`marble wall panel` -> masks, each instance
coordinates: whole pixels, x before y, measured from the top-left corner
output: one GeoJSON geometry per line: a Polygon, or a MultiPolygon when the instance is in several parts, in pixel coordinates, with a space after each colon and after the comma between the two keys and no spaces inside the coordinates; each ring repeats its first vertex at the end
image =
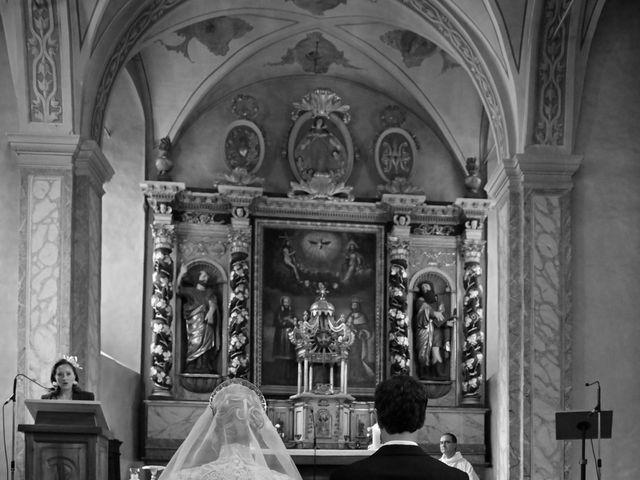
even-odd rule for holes
{"type": "Polygon", "coordinates": [[[207,403],[192,402],[152,401],[145,401],[147,424],[146,436],[155,440],[185,439],[188,434],[197,420],[201,415],[206,407],[207,403]]]}
{"type": "Polygon", "coordinates": [[[522,459],[523,455],[522,432],[522,417],[524,389],[523,378],[523,328],[524,304],[522,280],[523,270],[523,257],[522,236],[523,226],[522,193],[517,189],[513,189],[509,194],[509,265],[508,269],[509,293],[508,331],[509,389],[509,478],[522,478],[522,459]]]}
{"type": "Polygon", "coordinates": [[[424,426],[419,432],[418,442],[422,444],[437,444],[442,434],[446,432],[451,432],[456,435],[460,444],[485,444],[485,422],[486,410],[481,408],[450,409],[428,408],[424,426]]]}
{"type": "Polygon", "coordinates": [[[531,376],[532,407],[531,426],[532,444],[531,457],[531,479],[562,478],[562,451],[559,444],[555,439],[555,412],[562,409],[562,305],[560,299],[563,290],[561,253],[562,229],[562,213],[559,196],[553,195],[544,195],[534,194],[530,202],[532,233],[531,239],[532,245],[532,312],[533,316],[531,325],[532,339],[531,345],[533,361],[531,376]]]}

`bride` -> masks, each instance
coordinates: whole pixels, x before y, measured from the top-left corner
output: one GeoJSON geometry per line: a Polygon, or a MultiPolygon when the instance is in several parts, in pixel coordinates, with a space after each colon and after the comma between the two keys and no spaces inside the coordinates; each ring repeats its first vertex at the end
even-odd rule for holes
{"type": "Polygon", "coordinates": [[[266,415],[266,402],[260,391],[250,382],[240,379],[230,379],[220,384],[211,395],[208,407],[194,425],[192,430],[170,461],[158,480],[215,480],[230,479],[301,480],[301,476],[275,428],[266,415]]]}

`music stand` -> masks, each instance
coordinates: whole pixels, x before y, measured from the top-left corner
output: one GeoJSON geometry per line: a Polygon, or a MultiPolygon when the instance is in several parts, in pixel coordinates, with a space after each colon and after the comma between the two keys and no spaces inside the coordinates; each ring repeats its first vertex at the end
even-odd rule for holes
{"type": "Polygon", "coordinates": [[[585,480],[587,460],[585,456],[585,442],[587,438],[591,439],[596,438],[611,438],[612,424],[612,410],[598,412],[588,411],[578,411],[556,412],[555,416],[556,420],[556,440],[572,440],[581,439],[582,443],[582,457],[580,462],[581,470],[581,480],[585,480]]]}

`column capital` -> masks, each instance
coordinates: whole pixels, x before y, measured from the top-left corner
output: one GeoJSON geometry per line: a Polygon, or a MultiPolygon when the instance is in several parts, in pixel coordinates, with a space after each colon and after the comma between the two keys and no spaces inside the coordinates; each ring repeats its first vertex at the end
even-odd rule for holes
{"type": "Polygon", "coordinates": [[[19,167],[24,168],[45,168],[72,169],[73,165],[73,158],[79,147],[80,139],[79,135],[44,135],[22,134],[9,134],[7,137],[11,147],[17,155],[17,162],[19,167]]]}
{"type": "Polygon", "coordinates": [[[80,145],[75,161],[75,171],[76,175],[87,176],[96,189],[100,194],[104,193],[102,186],[112,178],[115,172],[104,155],[99,145],[93,140],[85,140],[80,145]]]}
{"type": "Polygon", "coordinates": [[[490,197],[499,200],[509,191],[520,191],[522,186],[523,174],[515,158],[502,160],[501,168],[497,168],[488,180],[485,189],[490,197]]]}
{"type": "Polygon", "coordinates": [[[522,173],[524,185],[535,188],[554,189],[571,189],[573,185],[572,177],[580,167],[583,157],[582,155],[573,155],[562,153],[557,149],[552,147],[538,146],[529,146],[525,153],[515,155],[515,159],[522,173]]]}
{"type": "Polygon", "coordinates": [[[465,222],[476,221],[474,224],[474,229],[478,228],[478,223],[481,226],[490,211],[495,205],[495,201],[493,200],[469,198],[459,198],[455,200],[454,204],[462,210],[465,222]]]}
{"type": "Polygon", "coordinates": [[[154,213],[154,223],[171,223],[171,218],[175,199],[178,194],[186,189],[185,183],[181,182],[149,181],[140,184],[141,188],[149,206],[151,207],[154,213]]]}

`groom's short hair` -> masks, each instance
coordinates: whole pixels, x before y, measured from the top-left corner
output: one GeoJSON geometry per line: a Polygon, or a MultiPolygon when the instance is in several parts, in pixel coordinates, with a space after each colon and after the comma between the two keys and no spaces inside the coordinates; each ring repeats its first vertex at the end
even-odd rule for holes
{"type": "Polygon", "coordinates": [[[393,434],[408,432],[412,433],[422,427],[425,420],[427,403],[428,399],[426,390],[422,384],[412,377],[407,375],[397,375],[383,381],[378,384],[375,391],[374,402],[377,415],[378,425],[388,433],[393,434]]]}

